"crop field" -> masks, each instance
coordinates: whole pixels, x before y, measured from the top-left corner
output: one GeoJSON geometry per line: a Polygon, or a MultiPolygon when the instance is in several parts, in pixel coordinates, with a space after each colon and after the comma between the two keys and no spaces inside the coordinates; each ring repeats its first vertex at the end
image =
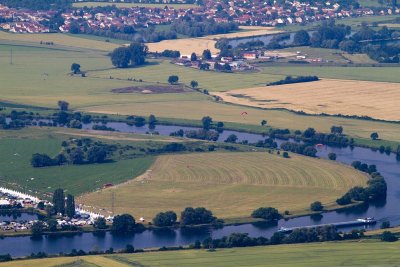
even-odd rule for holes
{"type": "Polygon", "coordinates": [[[173,210],[178,213],[188,206],[198,207],[203,206],[213,211],[215,215],[221,218],[231,218],[248,217],[254,209],[263,206],[270,206],[278,208],[282,212],[289,209],[293,214],[305,212],[313,201],[319,200],[325,204],[332,205],[336,198],[344,193],[350,188],[357,185],[364,185],[366,181],[365,175],[345,166],[323,160],[294,155],[289,159],[285,159],[280,156],[264,153],[250,152],[222,153],[210,153],[160,156],[145,174],[121,186],[102,190],[84,195],[80,201],[90,206],[105,208],[109,210],[111,195],[115,192],[115,211],[119,213],[128,212],[137,217],[152,218],[160,211],[173,210]]]}
{"type": "Polygon", "coordinates": [[[323,67],[312,64],[302,66],[292,66],[272,67],[263,69],[263,72],[272,75],[281,75],[302,76],[315,75],[321,78],[339,79],[352,80],[375,81],[386,82],[393,82],[400,83],[400,77],[396,77],[397,69],[396,67],[338,67],[323,67]]]}
{"type": "Polygon", "coordinates": [[[106,256],[88,256],[80,257],[40,259],[0,263],[0,267],[46,267],[71,266],[90,267],[94,266],[105,267],[154,266],[180,266],[184,267],[189,266],[231,267],[258,266],[284,266],[315,267],[324,266],[328,267],[341,266],[397,266],[400,259],[400,255],[398,252],[400,248],[400,242],[388,243],[371,240],[363,240],[361,241],[334,242],[303,244],[284,245],[244,248],[216,249],[215,253],[204,250],[191,250],[143,253],[133,254],[122,254],[106,256]]]}
{"type": "Polygon", "coordinates": [[[400,108],[398,104],[400,100],[400,83],[394,83],[372,82],[362,81],[340,80],[326,80],[314,81],[316,82],[290,84],[241,89],[220,93],[213,93],[223,98],[222,99],[226,102],[257,107],[268,108],[283,108],[298,111],[303,111],[310,114],[319,114],[323,113],[335,115],[339,113],[347,115],[367,116],[378,119],[396,121],[400,121],[400,108]]]}
{"type": "Polygon", "coordinates": [[[371,131],[377,131],[383,140],[398,141],[400,137],[400,125],[331,117],[314,117],[297,115],[286,111],[260,109],[235,105],[229,105],[213,102],[209,96],[193,91],[182,93],[156,93],[146,94],[133,92],[124,94],[112,93],[113,89],[148,86],[148,85],[167,86],[168,75],[178,75],[181,84],[188,85],[191,80],[197,80],[201,90],[206,89],[210,91],[227,91],[235,89],[258,87],[263,86],[268,82],[279,80],[288,75],[318,75],[319,77],[336,76],[340,78],[365,80],[372,79],[400,82],[399,75],[395,74],[395,68],[315,67],[262,67],[260,72],[248,73],[223,73],[200,71],[171,64],[166,60],[157,61],[149,59],[149,64],[138,68],[122,69],[113,68],[108,57],[101,53],[77,50],[77,51],[33,47],[21,45],[0,45],[0,72],[1,94],[0,101],[8,101],[13,103],[49,107],[55,107],[58,100],[68,101],[73,109],[127,115],[147,115],[154,114],[158,117],[197,120],[206,115],[212,116],[216,121],[232,122],[250,125],[258,125],[262,119],[268,120],[268,125],[275,127],[305,130],[308,127],[313,127],[320,131],[328,132],[332,125],[342,125],[348,135],[369,139],[371,131]],[[70,76],[70,67],[73,62],[80,63],[82,71],[87,71],[87,77],[70,76]],[[9,64],[11,47],[13,52],[13,65],[9,64]],[[128,81],[128,79],[142,79],[143,82],[128,81]],[[239,115],[244,111],[249,113],[245,118],[239,115]]]}
{"type": "Polygon", "coordinates": [[[99,41],[75,37],[71,35],[57,33],[47,34],[19,34],[7,33],[0,30],[0,41],[15,41],[26,42],[32,44],[40,44],[40,42],[52,42],[56,45],[63,46],[71,48],[78,48],[91,49],[105,51],[110,51],[120,46],[116,44],[99,41]]]}
{"type": "Polygon", "coordinates": [[[154,43],[145,43],[148,47],[150,52],[161,52],[165,50],[179,50],[182,55],[190,55],[193,51],[200,56],[205,49],[210,49],[212,54],[216,54],[220,51],[215,47],[216,41],[212,39],[208,39],[199,37],[201,38],[190,38],[170,40],[164,40],[160,42],[154,43]]]}
{"type": "MultiPolygon", "coordinates": [[[[119,183],[142,174],[154,161],[153,157],[149,156],[126,160],[121,160],[108,163],[84,165],[73,165],[57,166],[41,168],[33,168],[30,164],[32,154],[37,153],[45,153],[51,156],[55,156],[61,149],[61,142],[72,136],[50,130],[29,128],[16,132],[0,131],[0,147],[2,152],[0,155],[0,184],[37,194],[41,194],[54,191],[57,188],[65,188],[69,193],[77,195],[100,188],[106,183],[119,183]]],[[[124,141],[133,141],[128,139],[124,141]]],[[[139,138],[135,141],[141,141],[139,138]]]]}
{"type": "Polygon", "coordinates": [[[196,38],[190,38],[171,40],[165,40],[160,42],[154,43],[147,43],[148,48],[149,46],[149,51],[154,52],[161,52],[167,49],[172,50],[179,50],[182,55],[189,55],[193,52],[199,55],[201,55],[205,49],[209,49],[213,55],[219,52],[219,51],[215,46],[217,39],[226,38],[238,38],[256,36],[272,34],[282,32],[272,27],[259,27],[243,26],[239,28],[243,30],[232,33],[212,35],[196,38]]]}
{"type": "Polygon", "coordinates": [[[194,4],[177,4],[163,3],[157,4],[137,3],[125,3],[105,2],[79,2],[77,3],[73,3],[73,7],[78,7],[76,8],[85,7],[94,7],[101,6],[101,7],[114,5],[119,8],[143,7],[154,8],[163,8],[167,6],[171,8],[178,9],[183,8],[181,9],[186,9],[200,7],[194,4]]]}

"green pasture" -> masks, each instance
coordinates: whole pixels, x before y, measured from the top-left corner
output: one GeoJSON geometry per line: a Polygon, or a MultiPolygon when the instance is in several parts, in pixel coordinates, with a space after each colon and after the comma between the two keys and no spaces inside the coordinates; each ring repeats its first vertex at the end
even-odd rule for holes
{"type": "Polygon", "coordinates": [[[29,164],[33,153],[45,153],[51,156],[56,156],[61,149],[61,142],[68,139],[70,136],[61,135],[51,131],[28,129],[24,129],[21,134],[19,131],[13,132],[0,131],[0,184],[5,186],[40,195],[47,192],[51,192],[58,188],[63,188],[72,194],[77,195],[100,188],[106,183],[119,183],[137,176],[144,172],[153,162],[154,158],[149,156],[126,160],[119,160],[111,163],[80,165],[72,165],[56,166],[41,168],[34,168],[29,164]]]}
{"type": "Polygon", "coordinates": [[[191,266],[228,267],[259,267],[263,266],[284,267],[294,266],[305,267],[318,267],[323,266],[327,267],[344,266],[387,266],[385,267],[397,266],[400,259],[400,255],[398,252],[400,248],[400,242],[389,243],[381,242],[374,240],[363,240],[359,241],[284,245],[244,248],[217,249],[216,251],[210,252],[206,250],[189,250],[177,251],[155,252],[132,254],[123,254],[103,256],[66,257],[60,258],[40,259],[0,263],[0,267],[51,267],[60,266],[59,264],[70,264],[61,266],[75,266],[90,267],[94,266],[105,267],[152,266],[156,267],[177,266],[187,267],[191,266]]]}

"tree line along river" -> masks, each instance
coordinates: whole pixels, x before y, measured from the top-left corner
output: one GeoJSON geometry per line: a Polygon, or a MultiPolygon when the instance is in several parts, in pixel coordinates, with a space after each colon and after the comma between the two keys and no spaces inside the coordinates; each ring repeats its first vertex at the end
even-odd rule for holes
{"type": "MultiPolygon", "coordinates": [[[[386,155],[370,149],[357,147],[352,148],[348,147],[344,148],[324,146],[318,149],[317,157],[326,158],[330,152],[337,154],[337,161],[346,164],[350,164],[356,160],[369,164],[375,164],[378,170],[385,178],[388,188],[386,201],[380,203],[362,205],[355,208],[325,213],[321,216],[307,216],[286,220],[281,220],[274,224],[262,222],[257,223],[225,226],[219,229],[214,229],[210,227],[204,227],[148,230],[128,236],[114,236],[108,232],[100,235],[92,233],[82,233],[65,236],[45,236],[41,239],[32,239],[28,236],[16,237],[7,237],[0,240],[0,254],[10,253],[13,257],[30,255],[31,253],[44,252],[48,254],[68,253],[73,249],[88,251],[95,249],[104,250],[111,248],[122,249],[128,244],[132,244],[136,249],[169,246],[183,246],[193,243],[197,240],[203,240],[209,237],[218,238],[237,232],[246,233],[253,237],[265,236],[269,237],[281,227],[293,227],[351,221],[361,217],[374,217],[379,221],[387,220],[392,225],[400,225],[400,216],[398,204],[400,199],[400,163],[394,154],[386,155]]],[[[261,135],[228,130],[224,130],[220,135],[218,141],[223,141],[231,134],[236,134],[239,142],[245,140],[253,143],[266,137],[261,135]]],[[[149,132],[149,128],[131,126],[121,122],[110,122],[106,125],[122,132],[144,133],[149,132]]],[[[161,135],[167,135],[178,130],[194,130],[199,128],[167,125],[156,125],[156,131],[161,135]]],[[[84,125],[84,129],[92,129],[93,123],[84,125]]],[[[348,227],[340,230],[345,231],[360,227],[348,227]]],[[[371,229],[379,227],[379,223],[372,226],[367,226],[371,229]]],[[[286,141],[277,139],[278,145],[286,141]]],[[[6,220],[7,216],[2,216],[0,220],[6,220]]]]}

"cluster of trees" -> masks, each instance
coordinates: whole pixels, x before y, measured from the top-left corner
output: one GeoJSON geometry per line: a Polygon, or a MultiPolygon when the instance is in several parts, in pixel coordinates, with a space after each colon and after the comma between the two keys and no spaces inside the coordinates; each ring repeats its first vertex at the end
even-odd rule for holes
{"type": "Polygon", "coordinates": [[[354,230],[350,234],[339,235],[334,226],[324,226],[322,227],[297,229],[287,235],[277,232],[272,235],[270,239],[263,237],[253,238],[249,237],[247,233],[234,233],[228,236],[225,236],[219,239],[206,238],[203,242],[197,241],[189,247],[197,249],[204,248],[208,249],[221,248],[244,247],[273,245],[284,244],[304,243],[319,242],[340,240],[349,239],[358,239],[363,235],[362,231],[354,230]]]}
{"type": "Polygon", "coordinates": [[[217,141],[219,137],[219,133],[217,131],[211,130],[199,129],[201,130],[189,130],[185,132],[186,137],[196,139],[204,140],[217,141]]]}
{"type": "Polygon", "coordinates": [[[238,30],[238,24],[234,22],[218,23],[211,19],[206,19],[201,16],[186,16],[181,19],[174,21],[171,26],[171,30],[177,33],[192,37],[199,37],[205,35],[222,34],[227,33],[238,30]]]}
{"type": "MultiPolygon", "coordinates": [[[[144,117],[138,116],[127,116],[126,120],[128,125],[133,125],[137,127],[142,127],[146,124],[146,120],[144,117]]],[[[155,116],[154,115],[150,115],[148,119],[149,128],[155,127],[157,120],[155,116]]]]}
{"type": "Polygon", "coordinates": [[[331,129],[331,133],[329,134],[315,132],[317,131],[313,128],[307,128],[303,133],[299,132],[302,136],[302,139],[306,141],[314,144],[316,143],[320,143],[335,146],[341,146],[343,147],[354,144],[354,140],[349,138],[342,134],[343,132],[343,127],[339,126],[332,126],[331,129]]]}
{"type": "Polygon", "coordinates": [[[280,215],[277,209],[270,207],[262,207],[257,209],[252,212],[251,217],[255,218],[259,218],[263,219],[267,221],[274,221],[278,220],[282,218],[282,217],[281,213],[280,215]]]}
{"type": "Polygon", "coordinates": [[[121,235],[134,233],[136,232],[143,231],[144,227],[142,224],[136,223],[135,219],[132,215],[128,214],[121,214],[123,215],[118,215],[114,217],[113,222],[111,228],[111,232],[115,234],[121,235]]]}
{"type": "Polygon", "coordinates": [[[289,84],[297,83],[310,82],[317,81],[320,79],[316,76],[297,76],[299,77],[286,76],[285,79],[274,82],[271,82],[266,85],[269,86],[278,85],[289,84]]]}
{"type": "MultiPolygon", "coordinates": [[[[191,207],[186,207],[181,213],[180,220],[180,224],[184,226],[191,225],[211,224],[217,222],[217,218],[213,215],[211,211],[206,209],[202,207],[195,208],[191,207]]],[[[166,212],[161,212],[156,215],[153,219],[153,225],[160,227],[167,227],[175,225],[177,222],[177,214],[171,210],[166,212]]]]}
{"type": "Polygon", "coordinates": [[[321,23],[311,37],[306,31],[300,31],[295,34],[295,40],[294,44],[299,45],[311,45],[312,47],[316,47],[338,49],[351,53],[366,53],[370,58],[383,63],[399,63],[400,46],[395,44],[388,44],[387,41],[394,40],[400,38],[400,32],[395,30],[391,30],[386,27],[383,27],[377,30],[368,27],[366,23],[363,23],[361,29],[349,37],[351,30],[351,26],[338,25],[333,21],[321,23]]]}
{"type": "Polygon", "coordinates": [[[36,168],[49,166],[53,166],[67,164],[74,164],[78,165],[83,164],[104,163],[108,160],[108,156],[112,154],[116,149],[116,145],[110,145],[99,142],[92,143],[92,139],[85,138],[83,139],[79,139],[75,141],[70,141],[69,143],[65,141],[62,143],[63,151],[53,158],[45,154],[36,153],[32,155],[31,161],[31,165],[36,168]]]}
{"type": "Polygon", "coordinates": [[[53,194],[53,206],[52,208],[53,214],[57,214],[66,215],[70,218],[72,218],[75,214],[75,203],[74,196],[70,194],[68,194],[66,200],[65,197],[64,190],[62,189],[56,189],[53,194]]]}
{"type": "Polygon", "coordinates": [[[190,207],[186,207],[181,213],[180,221],[181,225],[194,225],[209,224],[213,223],[217,221],[217,218],[213,215],[211,211],[206,209],[203,207],[194,208],[190,207]]]}
{"type": "Polygon", "coordinates": [[[226,72],[231,72],[232,70],[231,66],[227,63],[223,64],[219,64],[218,62],[215,62],[214,67],[215,70],[226,72]]]}
{"type": "Polygon", "coordinates": [[[180,55],[180,51],[174,50],[165,50],[159,54],[161,55],[159,56],[174,58],[179,58],[181,54],[180,55]]]}
{"type": "Polygon", "coordinates": [[[52,158],[46,154],[44,154],[36,153],[32,155],[31,161],[31,165],[36,168],[44,167],[49,166],[63,165],[66,161],[66,159],[64,155],[62,154],[57,155],[55,158],[52,158]]]}
{"type": "Polygon", "coordinates": [[[133,43],[128,47],[120,47],[115,49],[110,53],[111,61],[113,65],[119,68],[125,68],[130,66],[132,67],[142,65],[145,63],[145,56],[147,55],[148,51],[148,47],[145,45],[141,43],[133,43]]]}
{"type": "Polygon", "coordinates": [[[311,157],[315,157],[317,152],[317,151],[314,146],[309,146],[311,145],[297,143],[289,142],[285,142],[281,144],[281,148],[286,151],[294,152],[295,153],[300,154],[311,157]]]}
{"type": "Polygon", "coordinates": [[[280,34],[274,35],[270,42],[266,45],[266,49],[279,49],[283,48],[283,45],[281,45],[281,41],[282,43],[285,39],[286,40],[290,39],[290,34],[288,33],[284,33],[280,34]]]}
{"type": "Polygon", "coordinates": [[[365,172],[369,174],[371,174],[377,172],[377,170],[376,165],[372,164],[369,165],[365,163],[363,163],[359,161],[353,161],[351,164],[352,167],[360,171],[365,172]]]}
{"type": "Polygon", "coordinates": [[[248,50],[260,47],[262,47],[266,44],[263,41],[259,40],[251,40],[253,41],[248,41],[244,43],[240,43],[235,47],[242,50],[248,50]]]}
{"type": "Polygon", "coordinates": [[[114,128],[110,127],[107,126],[102,124],[103,125],[101,125],[96,124],[92,126],[93,131],[94,130],[103,131],[117,131],[114,128]]]}
{"type": "Polygon", "coordinates": [[[367,188],[359,187],[355,187],[351,188],[348,192],[341,197],[336,200],[337,204],[341,205],[345,205],[349,204],[353,201],[362,201],[364,202],[377,200],[386,198],[387,189],[387,185],[385,181],[383,176],[382,176],[377,172],[373,172],[371,175],[371,179],[367,183],[367,188]]]}
{"type": "Polygon", "coordinates": [[[161,212],[156,215],[152,220],[154,225],[160,227],[167,227],[175,225],[177,220],[177,216],[175,212],[171,211],[166,211],[168,212],[161,212]]]}

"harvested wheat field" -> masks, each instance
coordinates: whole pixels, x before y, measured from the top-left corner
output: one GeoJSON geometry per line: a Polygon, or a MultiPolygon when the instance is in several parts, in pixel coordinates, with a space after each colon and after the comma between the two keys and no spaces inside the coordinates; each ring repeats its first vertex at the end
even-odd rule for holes
{"type": "Polygon", "coordinates": [[[189,55],[193,52],[199,55],[201,55],[205,49],[209,49],[213,55],[220,51],[215,47],[216,41],[211,39],[201,38],[188,38],[186,39],[164,40],[160,42],[154,43],[145,43],[148,47],[150,52],[161,52],[165,50],[179,50],[182,55],[189,55]]]}
{"type": "Polygon", "coordinates": [[[343,80],[332,80],[324,79],[319,81],[313,82],[259,87],[234,90],[214,94],[222,97],[225,102],[264,108],[284,108],[289,110],[302,111],[311,114],[317,114],[324,113],[333,115],[338,114],[363,116],[367,116],[378,119],[394,121],[400,121],[400,83],[395,83],[343,80]]]}
{"type": "Polygon", "coordinates": [[[148,43],[146,44],[151,52],[161,52],[167,49],[170,50],[179,50],[182,55],[189,55],[193,52],[199,55],[201,55],[205,49],[209,49],[213,55],[219,52],[219,49],[215,48],[216,40],[223,38],[239,38],[272,34],[281,32],[272,27],[265,27],[241,26],[242,31],[231,33],[226,34],[210,35],[202,37],[196,38],[190,38],[170,40],[165,40],[160,42],[154,43],[148,43]]]}
{"type": "Polygon", "coordinates": [[[173,210],[179,214],[185,207],[191,206],[195,207],[202,206],[212,210],[216,216],[223,218],[239,218],[248,217],[254,209],[263,206],[277,207],[280,211],[289,210],[293,214],[301,214],[308,210],[310,203],[318,200],[325,204],[332,206],[334,201],[352,187],[365,184],[367,179],[365,175],[349,167],[330,161],[291,154],[291,158],[286,159],[279,155],[259,152],[248,152],[228,153],[203,153],[160,156],[145,174],[131,181],[112,188],[106,189],[84,195],[78,201],[92,207],[105,208],[102,212],[106,213],[111,210],[111,204],[112,192],[115,192],[115,213],[129,212],[138,218],[152,219],[159,211],[173,210]]]}

